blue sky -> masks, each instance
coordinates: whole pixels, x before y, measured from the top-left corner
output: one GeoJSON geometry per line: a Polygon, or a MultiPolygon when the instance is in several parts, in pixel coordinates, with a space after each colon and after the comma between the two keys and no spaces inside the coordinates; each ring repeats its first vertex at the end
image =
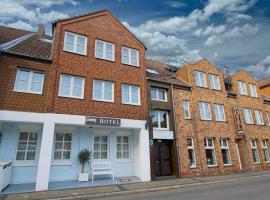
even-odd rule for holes
{"type": "Polygon", "coordinates": [[[259,79],[270,75],[270,0],[41,0],[0,0],[0,24],[20,28],[27,29],[35,31],[39,22],[46,24],[46,33],[51,34],[51,22],[57,19],[73,16],[102,9],[108,9],[116,17],[139,38],[147,45],[147,57],[178,65],[189,62],[194,62],[202,58],[206,58],[218,67],[222,67],[227,66],[233,72],[243,68],[259,79]]]}

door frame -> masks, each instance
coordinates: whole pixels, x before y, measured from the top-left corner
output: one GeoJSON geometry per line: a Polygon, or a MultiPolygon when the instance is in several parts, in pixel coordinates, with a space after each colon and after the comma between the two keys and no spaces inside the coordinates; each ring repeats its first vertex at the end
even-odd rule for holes
{"type": "Polygon", "coordinates": [[[238,142],[236,140],[235,145],[237,156],[238,162],[240,171],[243,170],[241,159],[240,155],[239,150],[238,142]]]}

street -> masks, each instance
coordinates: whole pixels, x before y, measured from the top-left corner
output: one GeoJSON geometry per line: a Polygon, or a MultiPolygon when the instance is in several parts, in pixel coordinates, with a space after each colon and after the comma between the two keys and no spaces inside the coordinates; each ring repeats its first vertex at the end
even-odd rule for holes
{"type": "Polygon", "coordinates": [[[229,200],[227,199],[236,200],[270,200],[270,176],[266,176],[262,177],[254,177],[246,179],[231,181],[220,183],[215,183],[206,185],[196,186],[165,191],[157,192],[144,193],[135,195],[121,196],[111,197],[107,198],[103,198],[100,200],[148,200],[152,199],[159,200],[177,200],[181,199],[186,200],[229,200]]]}

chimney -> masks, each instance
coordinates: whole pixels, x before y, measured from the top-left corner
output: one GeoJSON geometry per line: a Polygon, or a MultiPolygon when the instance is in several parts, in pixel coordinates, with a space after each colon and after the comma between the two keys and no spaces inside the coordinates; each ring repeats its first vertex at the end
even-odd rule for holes
{"type": "Polygon", "coordinates": [[[38,30],[37,31],[37,35],[41,37],[44,35],[45,35],[45,28],[43,24],[39,24],[38,30]]]}

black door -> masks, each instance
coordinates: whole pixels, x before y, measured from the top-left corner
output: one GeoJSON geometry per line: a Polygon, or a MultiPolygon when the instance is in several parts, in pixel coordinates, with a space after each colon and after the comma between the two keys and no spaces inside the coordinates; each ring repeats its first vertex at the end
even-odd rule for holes
{"type": "Polygon", "coordinates": [[[171,160],[171,154],[170,145],[170,141],[162,140],[157,140],[155,143],[155,150],[154,148],[155,154],[155,170],[156,176],[168,176],[172,175],[171,160]]]}

